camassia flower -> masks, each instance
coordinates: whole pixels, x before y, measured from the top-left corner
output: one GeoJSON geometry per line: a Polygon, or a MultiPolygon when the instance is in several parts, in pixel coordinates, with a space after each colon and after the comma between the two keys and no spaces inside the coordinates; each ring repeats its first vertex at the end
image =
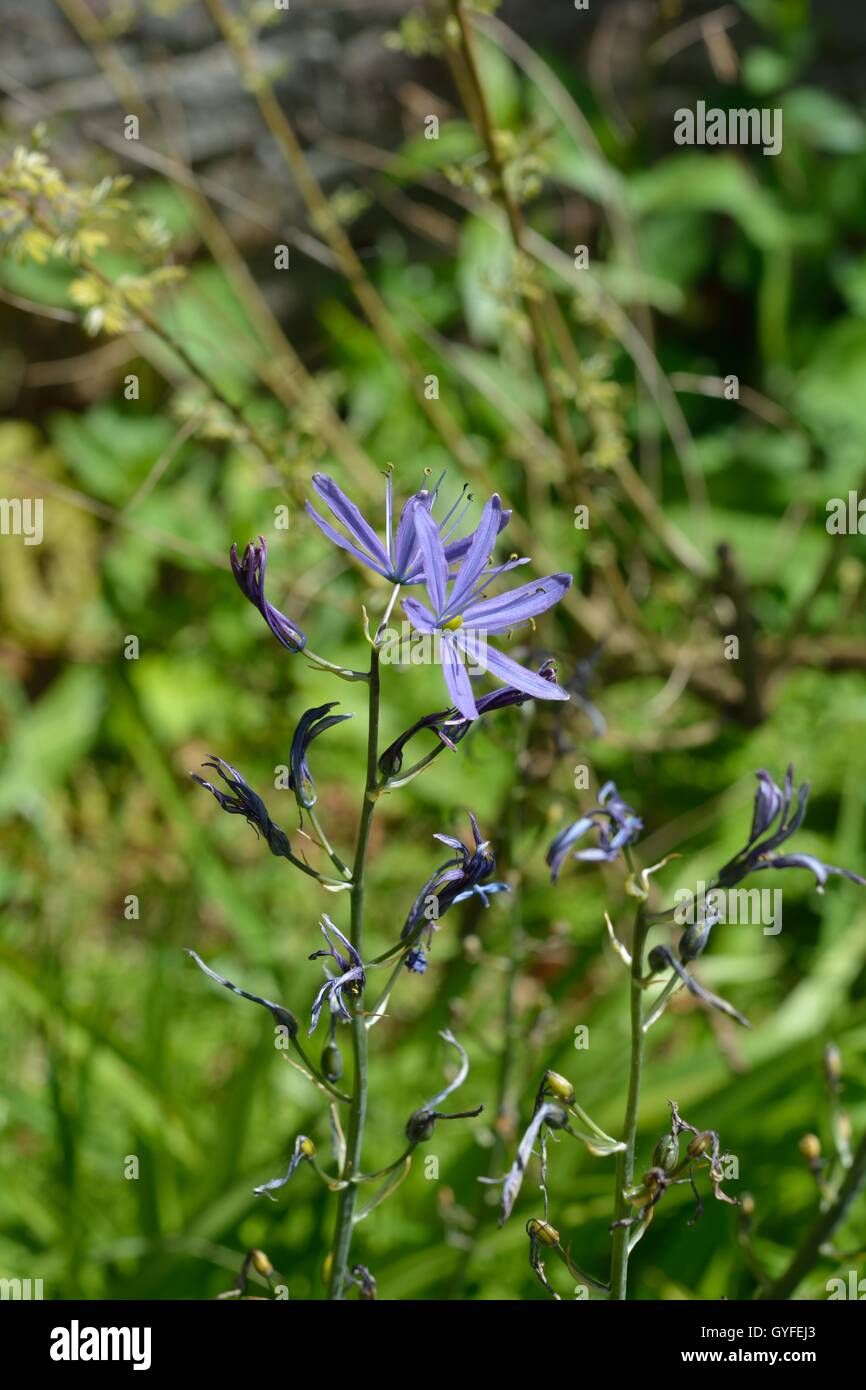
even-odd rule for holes
{"type": "Polygon", "coordinates": [[[315,1030],[325,998],[329,997],[332,1007],[340,1013],[345,1020],[351,1022],[351,1015],[343,998],[343,991],[347,989],[354,995],[359,995],[367,982],[365,968],[357,950],[335,925],[327,915],[323,914],[320,926],[328,949],[320,949],[309,956],[310,961],[323,956],[333,960],[339,968],[339,974],[329,977],[318,993],[312,1007],[308,1037],[315,1030]],[[339,948],[340,944],[345,950],[345,956],[339,948]]]}
{"type": "Polygon", "coordinates": [[[643,828],[643,822],[620,795],[614,782],[609,781],[600,789],[598,806],[559,833],[550,845],[545,859],[551,869],[551,880],[556,882],[563,863],[573,844],[592,828],[597,828],[599,836],[598,846],[578,850],[573,857],[578,860],[588,862],[613,862],[623,847],[636,841],[643,828]]]}
{"type": "Polygon", "coordinates": [[[401,931],[401,941],[413,941],[413,948],[406,954],[405,965],[414,973],[425,973],[428,955],[419,940],[426,934],[426,951],[430,948],[433,932],[442,916],[455,904],[477,895],[487,908],[489,894],[511,891],[507,884],[488,881],[497,866],[489,841],[482,840],[475,814],[469,813],[475,849],[471,851],[463,842],[449,835],[437,834],[433,837],[455,850],[456,856],[440,866],[418,892],[401,931]]]}
{"type": "Polygon", "coordinates": [[[572,582],[570,574],[554,574],[493,597],[481,597],[488,583],[511,566],[509,562],[489,572],[487,567],[495,540],[501,527],[502,505],[496,494],[487,501],[481,520],[452,583],[449,578],[449,563],[439,531],[428,511],[416,502],[414,514],[430,607],[412,598],[403,599],[403,608],[415,630],[439,639],[444,678],[454,705],[467,720],[479,716],[466,664],[467,658],[503,683],[522,691],[531,698],[567,700],[569,695],[556,684],[528,670],[486,643],[487,635],[504,633],[545,611],[561,599],[572,582]]]}
{"type": "MultiPolygon", "coordinates": [[[[306,503],[306,511],[326,537],[373,571],[395,584],[412,585],[423,581],[423,566],[416,533],[416,508],[422,508],[429,517],[437,497],[438,485],[431,490],[421,489],[408,500],[402,510],[394,533],[393,480],[390,468],[386,474],[385,539],[384,545],[358,508],[328,475],[316,472],[312,480],[315,491],[347,533],[346,536],[318,513],[311,503],[306,503]]],[[[440,523],[433,523],[440,535],[447,563],[450,567],[465,556],[473,538],[472,534],[457,540],[450,539],[459,527],[471,499],[464,488],[459,498],[440,523]]],[[[499,531],[508,524],[511,512],[499,511],[499,531]]]]}
{"type": "Polygon", "coordinates": [[[281,612],[266,600],[264,590],[267,555],[267,542],[260,536],[258,546],[251,542],[247,544],[242,559],[238,558],[237,545],[232,545],[230,553],[231,564],[234,576],[241,590],[261,613],[273,634],[284,647],[295,653],[302,651],[306,644],[306,635],[281,612]]]}
{"type": "Polygon", "coordinates": [[[768,772],[762,769],[756,774],[759,784],[756,792],[751,830],[747,843],[719,872],[715,886],[729,889],[751,873],[766,869],[805,868],[813,874],[818,892],[822,892],[830,874],[843,876],[861,885],[866,885],[866,879],[849,870],[830,865],[810,854],[802,853],[774,854],[773,852],[799,829],[804,817],[810,788],[807,781],[798,788],[796,805],[793,810],[793,766],[789,764],[783,789],[775,783],[768,772]],[[770,830],[776,821],[776,830],[770,830]]]}

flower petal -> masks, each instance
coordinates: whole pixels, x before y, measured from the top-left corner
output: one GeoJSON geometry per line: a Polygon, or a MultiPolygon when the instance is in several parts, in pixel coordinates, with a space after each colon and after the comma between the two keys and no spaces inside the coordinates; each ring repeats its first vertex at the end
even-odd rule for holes
{"type": "Polygon", "coordinates": [[[438,616],[443,612],[446,600],[448,569],[439,529],[429,512],[423,506],[416,502],[414,508],[416,534],[421,552],[425,580],[434,613],[438,616]]]}
{"type": "Polygon", "coordinates": [[[365,547],[386,573],[390,570],[390,566],[387,553],[377,536],[358,508],[328,475],[316,472],[313,476],[312,483],[317,493],[336,517],[361,546],[365,547]]]}
{"type": "Polygon", "coordinates": [[[501,633],[547,610],[561,599],[572,583],[572,576],[565,573],[557,573],[488,599],[483,599],[468,605],[463,614],[464,626],[481,629],[488,633],[501,633]]]}
{"type": "Polygon", "coordinates": [[[468,719],[474,719],[479,716],[472,692],[471,684],[462,651],[458,649],[457,643],[450,633],[442,633],[441,654],[444,679],[454,704],[463,716],[468,719]]]}
{"type": "Polygon", "coordinates": [[[470,596],[481,574],[488,565],[495,541],[500,529],[502,506],[500,497],[495,493],[486,503],[478,526],[472,537],[471,542],[456,579],[445,612],[446,616],[453,616],[461,613],[461,606],[470,596]]]}
{"type": "Polygon", "coordinates": [[[402,601],[402,606],[413,627],[423,633],[432,633],[435,629],[435,617],[426,606],[417,600],[407,598],[402,601]]]}
{"type": "MultiPolygon", "coordinates": [[[[528,670],[493,647],[486,645],[483,649],[473,650],[473,659],[483,666],[494,676],[506,684],[523,691],[535,699],[569,700],[569,694],[556,684],[528,670]]],[[[459,644],[461,634],[457,633],[456,640],[459,644]]]]}
{"type": "Polygon", "coordinates": [[[330,541],[346,551],[359,561],[384,577],[388,577],[389,569],[357,546],[348,540],[318,513],[310,502],[305,502],[305,509],[307,513],[330,541]]]}

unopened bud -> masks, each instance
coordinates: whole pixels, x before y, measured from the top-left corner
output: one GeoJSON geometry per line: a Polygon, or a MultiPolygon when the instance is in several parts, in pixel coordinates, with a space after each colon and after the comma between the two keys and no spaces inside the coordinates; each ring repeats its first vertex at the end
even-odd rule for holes
{"type": "Polygon", "coordinates": [[[819,1138],[812,1133],[808,1133],[801,1138],[799,1142],[799,1149],[802,1156],[810,1163],[815,1162],[821,1157],[821,1146],[819,1138]]]}
{"type": "Polygon", "coordinates": [[[560,1244],[560,1233],[548,1222],[533,1218],[527,1222],[526,1229],[531,1238],[544,1245],[552,1247],[560,1244]]]}
{"type": "Polygon", "coordinates": [[[655,1147],[652,1159],[653,1165],[668,1174],[672,1172],[678,1163],[680,1145],[678,1136],[669,1133],[661,1137],[655,1147]]]}
{"type": "Polygon", "coordinates": [[[251,1262],[256,1271],[263,1277],[270,1277],[273,1273],[273,1267],[267,1255],[263,1251],[256,1249],[251,1252],[251,1262]]]}
{"type": "Polygon", "coordinates": [[[321,1065],[322,1073],[328,1081],[335,1082],[341,1079],[343,1072],[343,1062],[341,1052],[335,1041],[331,1040],[324,1047],[321,1057],[321,1065]]]}
{"type": "Polygon", "coordinates": [[[571,1103],[575,1097],[575,1089],[571,1082],[555,1071],[549,1070],[544,1073],[544,1088],[566,1104],[571,1103]]]}
{"type": "Polygon", "coordinates": [[[709,1131],[703,1131],[694,1136],[688,1145],[687,1150],[688,1155],[692,1157],[697,1157],[710,1152],[713,1147],[715,1138],[714,1134],[709,1131]]]}

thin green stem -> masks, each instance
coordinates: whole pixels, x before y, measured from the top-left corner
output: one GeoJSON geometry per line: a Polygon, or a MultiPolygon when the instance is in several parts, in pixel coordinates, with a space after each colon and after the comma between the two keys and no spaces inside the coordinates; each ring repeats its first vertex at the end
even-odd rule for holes
{"type": "MultiPolygon", "coordinates": [[[[332,1300],[345,1300],[348,1288],[347,1273],[358,1185],[350,1181],[360,1171],[367,1100],[367,1057],[368,1041],[362,996],[356,1001],[351,1024],[354,1066],[345,1162],[341,1178],[350,1184],[340,1192],[332,1251],[328,1297],[332,1300]]],[[[365,872],[371,825],[377,797],[377,768],[380,688],[379,651],[373,646],[369,675],[369,702],[366,780],[352,875],[350,937],[355,948],[363,959],[363,936],[365,905],[365,872]]]]}
{"type": "MultiPolygon", "coordinates": [[[[625,1115],[623,1138],[625,1149],[618,1154],[616,1175],[615,1220],[620,1221],[628,1217],[629,1207],[624,1193],[633,1186],[637,1124],[644,1049],[643,1015],[644,991],[642,982],[644,949],[649,926],[642,901],[638,907],[635,921],[630,984],[630,1013],[631,1043],[628,1092],[625,1115]]],[[[618,1226],[613,1233],[611,1269],[611,1300],[626,1300],[629,1251],[629,1226],[618,1226]]]]}
{"type": "Polygon", "coordinates": [[[866,1185],[866,1134],[864,1134],[835,1202],[821,1214],[808,1232],[784,1273],[777,1279],[767,1284],[758,1294],[758,1300],[783,1300],[791,1298],[801,1282],[821,1257],[823,1248],[831,1238],[866,1185]]]}

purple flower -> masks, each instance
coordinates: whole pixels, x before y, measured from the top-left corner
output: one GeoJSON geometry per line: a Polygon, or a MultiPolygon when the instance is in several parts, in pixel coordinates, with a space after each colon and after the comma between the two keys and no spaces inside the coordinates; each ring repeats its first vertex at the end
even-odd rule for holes
{"type": "Polygon", "coordinates": [[[223,760],[213,756],[202,765],[214,769],[228,788],[227,792],[194,773],[190,774],[193,780],[211,792],[222,808],[229,813],[242,815],[258,834],[262,836],[275,856],[287,858],[295,863],[289,839],[285,832],[271,820],[265,804],[246,782],[238,771],[223,760]]]}
{"type": "Polygon", "coordinates": [[[289,788],[294,791],[298,805],[306,810],[314,805],[317,799],[315,786],[307,760],[307,751],[312,741],[328,729],[354,716],[352,714],[330,715],[329,711],[339,702],[333,701],[305,711],[296,728],[291,745],[290,760],[289,788]]]}
{"type": "MultiPolygon", "coordinates": [[[[431,492],[423,488],[412,496],[402,508],[395,535],[393,509],[393,481],[390,469],[386,475],[385,544],[381,541],[360,510],[328,475],[316,472],[312,480],[314,489],[346,532],[346,536],[318,513],[311,503],[306,503],[306,510],[321,531],[335,544],[366,566],[393,583],[404,585],[419,584],[423,578],[423,568],[416,532],[416,509],[421,507],[429,517],[438,494],[438,483],[431,492]]],[[[448,540],[460,524],[471,499],[465,486],[459,499],[438,526],[431,522],[439,532],[447,564],[452,565],[465,556],[473,540],[472,534],[456,541],[448,540]],[[465,506],[460,511],[460,503],[465,497],[465,506]]],[[[499,531],[508,524],[511,513],[507,510],[499,515],[499,531]]]]}
{"type": "Polygon", "coordinates": [[[478,896],[485,907],[489,906],[488,895],[511,890],[507,884],[487,881],[496,869],[496,862],[488,840],[483,842],[475,815],[470,813],[474,851],[454,837],[438,833],[434,837],[454,850],[457,855],[439,866],[418,892],[401,931],[401,940],[413,942],[413,948],[407,955],[404,963],[410,971],[423,974],[427,964],[426,956],[418,941],[426,930],[428,951],[439,919],[456,903],[478,896]]]}
{"type": "Polygon", "coordinates": [[[264,592],[265,574],[267,559],[267,543],[260,535],[258,547],[251,542],[247,545],[242,559],[238,559],[237,546],[233,544],[230,553],[231,564],[234,576],[241,590],[260,612],[274,635],[283,646],[294,653],[300,652],[306,644],[306,636],[282,613],[266,600],[264,592]]]}
{"type": "MultiPolygon", "coordinates": [[[[421,717],[382,753],[379,759],[379,770],[388,777],[400,773],[403,761],[403,753],[407,743],[422,730],[429,729],[436,734],[442,745],[454,750],[469,731],[474,721],[463,717],[455,707],[421,717]]],[[[527,692],[506,685],[479,698],[476,702],[478,716],[514,705],[522,705],[531,697],[527,692]]],[[[548,658],[538,669],[538,676],[556,686],[556,670],[554,662],[548,658]]]]}
{"type": "Polygon", "coordinates": [[[343,991],[348,989],[352,995],[360,995],[366,983],[365,969],[357,950],[333,923],[327,915],[323,914],[320,926],[328,948],[324,950],[320,949],[309,956],[310,961],[320,957],[328,957],[335,961],[340,971],[339,975],[330,977],[319,991],[313,1003],[308,1037],[315,1030],[325,998],[329,998],[332,1006],[349,1022],[352,1017],[343,998],[343,991]],[[347,956],[343,955],[332,937],[331,933],[345,949],[347,956]]]}
{"type": "Polygon", "coordinates": [[[592,828],[597,828],[599,836],[598,846],[577,851],[573,857],[584,862],[613,862],[624,846],[635,842],[643,828],[643,823],[633,810],[623,799],[612,781],[608,781],[600,790],[598,806],[558,834],[548,849],[546,861],[551,869],[551,880],[556,883],[563,863],[572,845],[592,828]]]}
{"type": "Polygon", "coordinates": [[[748,842],[719,872],[715,886],[729,888],[743,880],[749,873],[770,868],[779,869],[797,867],[809,870],[815,878],[817,890],[821,894],[830,875],[844,876],[861,885],[866,885],[866,879],[848,870],[827,864],[813,855],[800,853],[778,855],[772,853],[798,830],[804,818],[810,788],[807,782],[799,787],[795,806],[793,791],[793,766],[789,764],[783,789],[775,783],[768,772],[762,769],[756,774],[759,783],[755,796],[752,824],[748,842]]]}
{"type": "Polygon", "coordinates": [[[449,579],[449,563],[438,528],[425,508],[415,503],[416,532],[422,554],[425,580],[431,608],[411,598],[403,600],[403,608],[415,630],[439,638],[444,678],[455,707],[467,719],[476,719],[478,712],[465,662],[467,657],[504,683],[538,699],[569,699],[567,692],[543,677],[529,671],[485,642],[488,634],[503,633],[547,610],[562,598],[572,582],[570,574],[558,573],[491,598],[481,596],[488,582],[512,566],[510,561],[491,572],[486,568],[501,524],[501,500],[496,494],[486,503],[481,520],[452,583],[449,579]]]}

